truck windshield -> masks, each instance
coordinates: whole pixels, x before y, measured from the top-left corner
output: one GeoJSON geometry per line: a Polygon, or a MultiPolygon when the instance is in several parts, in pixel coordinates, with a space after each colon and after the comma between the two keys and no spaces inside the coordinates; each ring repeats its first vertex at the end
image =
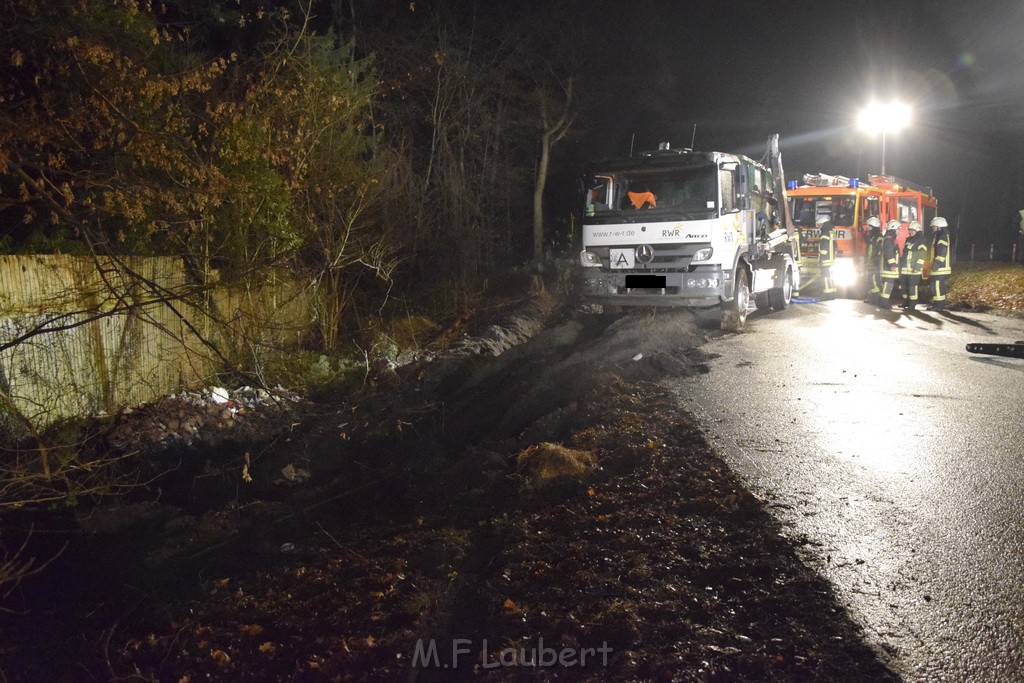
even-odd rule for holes
{"type": "Polygon", "coordinates": [[[818,196],[814,197],[790,197],[790,210],[794,221],[802,227],[815,227],[817,219],[822,216],[829,218],[835,227],[849,227],[853,225],[854,215],[855,198],[851,196],[818,196]]]}
{"type": "Polygon", "coordinates": [[[662,169],[641,169],[610,174],[597,174],[588,178],[585,196],[585,216],[594,218],[628,222],[635,220],[670,219],[697,219],[713,217],[718,209],[717,167],[711,163],[680,168],[662,169]]]}

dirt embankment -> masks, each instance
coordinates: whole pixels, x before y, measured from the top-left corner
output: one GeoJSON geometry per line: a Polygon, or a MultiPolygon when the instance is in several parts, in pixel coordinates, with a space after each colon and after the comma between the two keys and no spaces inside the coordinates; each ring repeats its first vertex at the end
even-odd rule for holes
{"type": "Polygon", "coordinates": [[[482,675],[497,679],[790,680],[794,679],[881,680],[893,678],[866,647],[822,580],[801,564],[779,527],[718,459],[699,430],[657,382],[705,371],[700,344],[712,331],[686,312],[609,316],[568,313],[546,304],[534,307],[511,337],[491,329],[493,344],[464,343],[430,362],[405,365],[379,390],[349,405],[328,407],[290,432],[292,438],[259,450],[262,477],[288,462],[311,478],[248,489],[240,465],[219,475],[238,492],[230,504],[182,514],[182,503],[140,501],[131,508],[136,519],[113,530],[94,523],[50,574],[23,587],[22,615],[5,621],[2,667],[13,678],[67,677],[247,680],[444,679],[482,675]]]}

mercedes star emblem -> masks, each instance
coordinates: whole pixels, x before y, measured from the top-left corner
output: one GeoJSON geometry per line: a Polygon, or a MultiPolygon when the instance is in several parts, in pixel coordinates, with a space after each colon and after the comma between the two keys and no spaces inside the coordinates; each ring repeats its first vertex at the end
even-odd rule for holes
{"type": "Polygon", "coordinates": [[[635,249],[636,260],[642,263],[647,264],[653,260],[654,254],[653,248],[649,245],[640,245],[635,249]]]}

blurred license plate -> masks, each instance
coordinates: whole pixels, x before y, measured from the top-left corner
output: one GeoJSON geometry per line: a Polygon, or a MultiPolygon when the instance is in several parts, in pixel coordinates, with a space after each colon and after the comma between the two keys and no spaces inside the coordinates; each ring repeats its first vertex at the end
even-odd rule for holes
{"type": "Polygon", "coordinates": [[[653,275],[626,275],[625,281],[626,288],[630,289],[645,288],[662,289],[666,287],[666,277],[653,275]]]}

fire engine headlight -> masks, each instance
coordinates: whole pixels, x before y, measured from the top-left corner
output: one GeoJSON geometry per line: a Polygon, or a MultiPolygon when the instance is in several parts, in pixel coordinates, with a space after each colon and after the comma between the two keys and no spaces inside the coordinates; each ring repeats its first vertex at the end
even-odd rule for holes
{"type": "Polygon", "coordinates": [[[836,285],[840,287],[848,287],[855,284],[857,280],[857,274],[856,269],[852,260],[846,259],[837,259],[836,263],[833,268],[833,277],[836,285]]]}
{"type": "Polygon", "coordinates": [[[699,262],[708,261],[712,256],[714,250],[710,247],[706,247],[696,251],[692,259],[692,262],[699,262]]]}
{"type": "Polygon", "coordinates": [[[688,277],[686,281],[686,285],[688,289],[713,289],[718,288],[721,284],[719,277],[688,277]]]}
{"type": "Polygon", "coordinates": [[[580,264],[584,267],[601,267],[601,261],[597,254],[593,252],[584,250],[580,254],[580,264]]]}

